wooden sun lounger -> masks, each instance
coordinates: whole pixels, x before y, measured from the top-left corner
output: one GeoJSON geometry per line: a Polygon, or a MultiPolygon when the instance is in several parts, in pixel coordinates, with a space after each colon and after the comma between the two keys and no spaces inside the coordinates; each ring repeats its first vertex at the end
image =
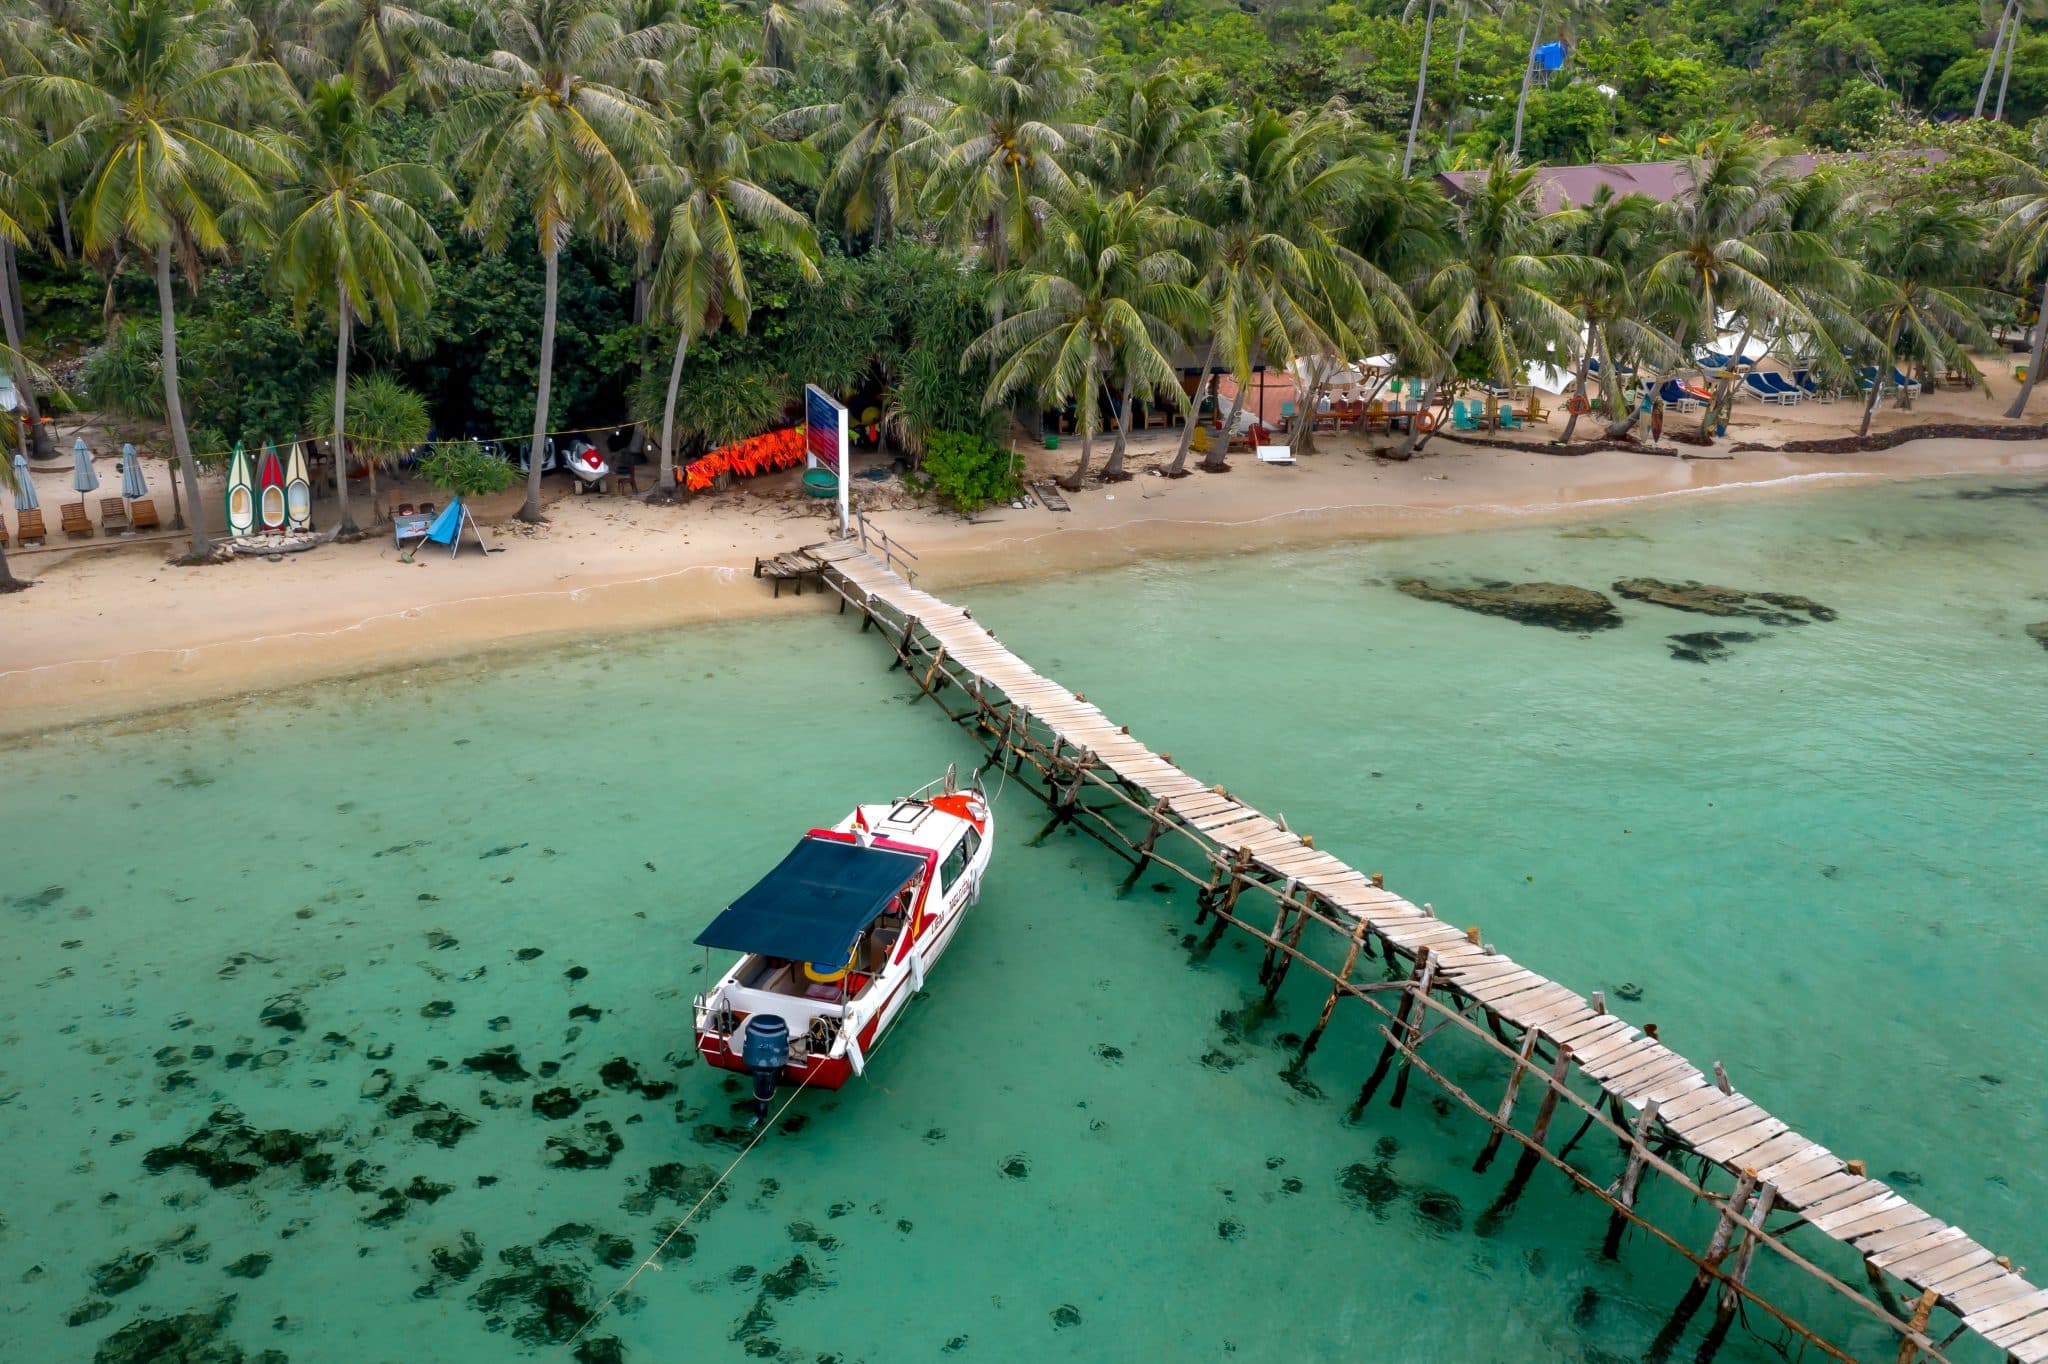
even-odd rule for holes
{"type": "Polygon", "coordinates": [[[73,538],[92,538],[97,532],[86,511],[85,504],[81,502],[62,504],[60,509],[62,530],[73,538]]]}
{"type": "Polygon", "coordinates": [[[160,528],[161,522],[152,499],[144,498],[133,501],[131,512],[131,525],[137,531],[160,528]]]}
{"type": "Polygon", "coordinates": [[[111,534],[117,531],[132,531],[128,510],[124,501],[121,497],[109,497],[101,499],[101,527],[103,532],[111,534]]]}
{"type": "Polygon", "coordinates": [[[19,511],[17,538],[18,543],[25,545],[32,541],[38,545],[46,543],[47,534],[41,509],[19,511]]]}

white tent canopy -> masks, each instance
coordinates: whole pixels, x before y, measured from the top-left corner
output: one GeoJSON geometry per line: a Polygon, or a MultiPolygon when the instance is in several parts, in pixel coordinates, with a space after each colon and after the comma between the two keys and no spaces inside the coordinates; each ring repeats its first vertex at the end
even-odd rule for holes
{"type": "Polygon", "coordinates": [[[1572,387],[1573,379],[1567,372],[1556,366],[1539,362],[1528,362],[1525,367],[1526,383],[1529,387],[1539,389],[1554,395],[1562,395],[1572,387]]]}

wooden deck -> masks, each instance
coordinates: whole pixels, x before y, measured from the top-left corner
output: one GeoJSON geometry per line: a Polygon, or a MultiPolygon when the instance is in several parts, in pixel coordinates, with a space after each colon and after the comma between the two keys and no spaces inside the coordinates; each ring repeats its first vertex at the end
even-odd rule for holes
{"type": "MultiPolygon", "coordinates": [[[[1593,999],[1545,978],[1402,897],[1258,811],[1156,754],[1086,699],[1036,672],[964,610],[911,585],[853,539],[812,546],[789,557],[793,567],[815,565],[825,582],[884,629],[900,628],[899,657],[917,640],[926,691],[942,668],[973,694],[985,737],[997,691],[1006,699],[1005,734],[1015,726],[1014,710],[1047,728],[1074,757],[1073,771],[1136,796],[1158,827],[1170,823],[1215,845],[1238,877],[1283,886],[1281,917],[1270,934],[1246,924],[1273,949],[1288,948],[1284,923],[1289,904],[1312,905],[1415,965],[1411,984],[1429,1005],[1440,994],[1525,1038],[1514,1079],[1547,1077],[1527,1059],[1538,1041],[1555,1054],[1565,1082],[1574,1067],[1601,1091],[1589,1112],[1632,1110],[1638,1162],[1671,1169],[1646,1153],[1643,1133],[1674,1139],[1737,1181],[1728,1222],[1753,1234],[1774,1211],[1793,1221],[1755,1239],[1761,1244],[1801,1226],[1854,1250],[1880,1306],[1858,1288],[1844,1291],[1877,1311],[1928,1358],[1943,1358],[1927,1331],[1927,1306],[1955,1314],[1962,1326],[2022,1364],[2048,1364],[2048,1293],[2019,1276],[2008,1261],[1788,1125],[1593,999]],[[1887,1275],[1912,1289],[1904,1305],[1891,1294],[1887,1275]]],[[[1397,1025],[1383,1035],[1426,1071],[1397,1025]]],[[[1342,977],[1319,966],[1343,990],[1353,964],[1347,960],[1342,977]]],[[[1801,1266],[1840,1284],[1793,1253],[1780,1251],[1801,1266]]],[[[1511,1084],[1500,1117],[1514,1104],[1511,1084]]]]}

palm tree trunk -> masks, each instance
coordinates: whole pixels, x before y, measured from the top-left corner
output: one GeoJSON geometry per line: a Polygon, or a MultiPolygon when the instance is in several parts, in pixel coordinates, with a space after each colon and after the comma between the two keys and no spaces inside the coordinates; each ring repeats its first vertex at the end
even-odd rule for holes
{"type": "Polygon", "coordinates": [[[1716,379],[1714,396],[1703,413],[1699,434],[1703,441],[1707,438],[1716,414],[1724,412],[1731,416],[1734,396],[1734,382],[1733,367],[1740,362],[1753,335],[1753,328],[1746,326],[1734,354],[1716,379]]]}
{"type": "Polygon", "coordinates": [[[1415,414],[1410,420],[1410,430],[1398,452],[1400,458],[1408,458],[1418,451],[1429,435],[1421,429],[1420,417],[1430,409],[1441,384],[1432,378],[1425,386],[1417,405],[1415,414]]]}
{"type": "Polygon", "coordinates": [[[1411,172],[1424,102],[1426,82],[1436,8],[1436,0],[1428,0],[1420,62],[1415,95],[1402,170],[1404,179],[1411,172]]]}
{"type": "Polygon", "coordinates": [[[674,451],[674,416],[689,338],[687,329],[682,329],[679,334],[666,393],[663,417],[660,458],[657,480],[657,491],[649,497],[658,496],[665,501],[673,500],[675,472],[674,451]]]}
{"type": "Polygon", "coordinates": [[[13,575],[7,561],[4,549],[0,549],[0,595],[26,590],[32,584],[17,578],[13,575]]]}
{"type": "Polygon", "coordinates": [[[1134,380],[1127,378],[1122,390],[1119,422],[1111,456],[1101,476],[1106,481],[1115,481],[1122,477],[1127,450],[1127,441],[1132,412],[1134,380]]]}
{"type": "Polygon", "coordinates": [[[1994,38],[1994,42],[1987,58],[1987,65],[1980,86],[1972,117],[1982,119],[1994,69],[1998,66],[2000,49],[2005,43],[2008,28],[2019,0],[2008,0],[2001,11],[1994,38]]]}
{"type": "Polygon", "coordinates": [[[2044,355],[2048,353],[2048,277],[2044,279],[2035,329],[2034,342],[2027,369],[2027,378],[2023,381],[2014,401],[2005,414],[2009,420],[2023,417],[2034,387],[2039,378],[2044,355]]]}
{"type": "Polygon", "coordinates": [[[2016,12],[2011,26],[2006,48],[2004,63],[1994,117],[1995,121],[2002,121],[2007,92],[2017,45],[2022,30],[2022,17],[2016,12]]]}
{"type": "Polygon", "coordinates": [[[334,419],[332,443],[338,526],[337,539],[355,539],[361,532],[352,520],[347,495],[347,457],[345,451],[346,382],[352,330],[352,311],[349,305],[345,284],[339,286],[338,337],[334,392],[334,419]]]}
{"type": "MultiPolygon", "coordinates": [[[[1582,399],[1586,397],[1586,386],[1591,363],[1594,356],[1594,348],[1589,346],[1587,353],[1583,355],[1577,372],[1574,390],[1575,394],[1582,399]]],[[[1568,411],[1567,424],[1561,435],[1560,444],[1569,446],[1581,414],[1568,411]]]]}
{"type": "Polygon", "coordinates": [[[1203,462],[1203,467],[1211,472],[1226,470],[1229,445],[1234,437],[1236,423],[1243,410],[1249,382],[1238,382],[1237,390],[1222,428],[1221,439],[1212,445],[1203,462]]]}
{"type": "Polygon", "coordinates": [[[534,430],[530,447],[526,500],[517,514],[518,519],[531,523],[543,523],[545,519],[540,508],[540,489],[549,416],[553,352],[556,326],[559,244],[551,242],[545,252],[545,299],[537,384],[534,430]]]}
{"type": "Polygon", "coordinates": [[[185,421],[178,379],[178,351],[171,268],[171,247],[168,240],[157,249],[156,276],[161,328],[161,365],[166,401],[166,415],[184,487],[186,504],[190,507],[191,555],[196,560],[207,558],[212,549],[206,530],[206,518],[201,506],[196,466],[185,421]]]}
{"type": "MultiPolygon", "coordinates": [[[[21,315],[19,311],[19,279],[17,271],[15,246],[12,241],[0,241],[0,323],[4,323],[6,345],[15,355],[24,355],[21,315]]],[[[33,377],[24,366],[14,366],[23,371],[16,376],[16,389],[20,399],[27,438],[25,444],[34,460],[48,460],[52,454],[49,435],[43,428],[35,395],[33,377]]]]}
{"type": "Polygon", "coordinates": [[[1521,152],[1526,106],[1532,83],[1544,20],[1547,16],[1547,6],[1539,6],[1532,34],[1516,108],[1511,154],[1518,158],[1521,152]]]}
{"type": "Polygon", "coordinates": [[[1177,475],[1183,471],[1190,449],[1200,409],[1202,391],[1208,380],[1208,372],[1213,363],[1218,346],[1217,339],[1211,334],[1197,377],[1196,392],[1184,419],[1183,432],[1175,458],[1167,472],[1171,475],[1177,475]]]}
{"type": "Polygon", "coordinates": [[[1461,4],[1459,28],[1454,58],[1453,77],[1458,77],[1462,71],[1462,60],[1466,45],[1470,8],[1470,0],[1464,0],[1461,4]]]}
{"type": "Polygon", "coordinates": [[[1859,436],[1867,436],[1882,392],[1883,382],[1894,366],[1896,341],[1902,319],[1895,313],[1887,332],[1883,362],[1871,385],[1869,396],[1865,401],[1859,436]]]}

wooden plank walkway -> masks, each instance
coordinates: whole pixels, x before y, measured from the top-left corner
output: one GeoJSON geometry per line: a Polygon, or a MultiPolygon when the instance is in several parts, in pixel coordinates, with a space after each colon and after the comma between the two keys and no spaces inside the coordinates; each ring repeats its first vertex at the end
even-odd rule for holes
{"type": "Polygon", "coordinates": [[[1857,1251],[1877,1283],[1880,1270],[1935,1298],[1968,1329],[2022,1364],[2048,1364],[2048,1293],[2020,1277],[2005,1260],[1820,1144],[1794,1131],[1738,1092],[1730,1092],[1661,1042],[1579,994],[1526,969],[1294,834],[1269,817],[1156,755],[1083,697],[1034,671],[964,610],[913,586],[849,539],[799,550],[855,601],[885,606],[936,642],[940,659],[950,659],[1119,778],[1234,855],[1339,909],[1411,959],[1429,957],[1436,989],[1454,988],[1500,1019],[1569,1049],[1572,1063],[1633,1110],[1653,1105],[1658,1127],[1716,1166],[1775,1189],[1775,1207],[1799,1214],[1806,1226],[1857,1251]]]}

